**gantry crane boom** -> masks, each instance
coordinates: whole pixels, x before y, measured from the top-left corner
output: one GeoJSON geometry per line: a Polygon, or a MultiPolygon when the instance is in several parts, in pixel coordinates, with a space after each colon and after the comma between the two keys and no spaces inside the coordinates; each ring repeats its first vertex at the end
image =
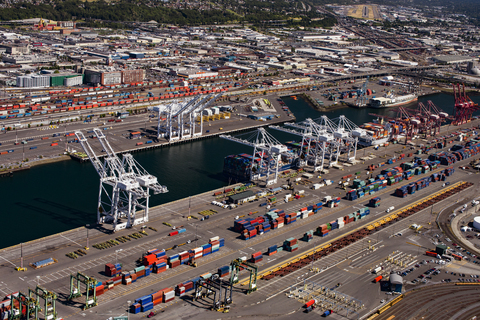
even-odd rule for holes
{"type": "Polygon", "coordinates": [[[123,155],[123,161],[119,158],[111,146],[106,137],[101,130],[94,129],[94,133],[107,154],[104,158],[104,163],[102,164],[81,131],[74,132],[91,160],[100,177],[100,189],[98,201],[97,219],[97,223],[112,222],[114,231],[130,227],[136,224],[148,221],[149,201],[149,190],[152,189],[156,194],[169,191],[165,187],[158,184],[157,178],[151,175],[136,162],[130,154],[123,155]],[[144,214],[143,219],[135,219],[137,207],[143,210],[144,214]],[[119,219],[124,217],[128,218],[126,222],[119,223],[119,219]]]}
{"type": "Polygon", "coordinates": [[[252,133],[246,133],[251,136],[246,139],[235,137],[228,135],[220,135],[221,138],[243,144],[254,148],[250,172],[250,180],[255,180],[261,177],[263,172],[266,176],[266,184],[268,185],[276,183],[278,179],[278,168],[281,156],[292,157],[292,155],[288,153],[288,148],[273,137],[263,128],[259,128],[252,133]],[[255,164],[255,159],[257,150],[262,151],[262,155],[260,161],[258,169],[259,173],[255,174],[256,169],[255,164]],[[269,179],[272,172],[272,165],[273,167],[274,179],[269,179]],[[262,156],[266,154],[267,160],[262,156]]]}

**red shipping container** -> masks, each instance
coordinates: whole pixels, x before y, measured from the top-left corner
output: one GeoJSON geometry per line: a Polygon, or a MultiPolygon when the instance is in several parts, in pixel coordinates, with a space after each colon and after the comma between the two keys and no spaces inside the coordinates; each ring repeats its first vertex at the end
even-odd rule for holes
{"type": "Polygon", "coordinates": [[[179,260],[172,262],[169,263],[169,267],[172,268],[179,266],[181,263],[181,261],[179,260]]]}

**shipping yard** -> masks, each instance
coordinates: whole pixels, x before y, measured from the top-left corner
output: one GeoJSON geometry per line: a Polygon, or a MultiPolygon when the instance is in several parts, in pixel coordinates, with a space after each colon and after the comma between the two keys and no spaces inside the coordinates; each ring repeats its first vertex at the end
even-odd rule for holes
{"type": "MultiPolygon", "coordinates": [[[[468,165],[468,157],[440,152],[453,146],[460,132],[464,141],[469,141],[478,135],[471,128],[479,128],[476,120],[450,129],[453,134],[442,131],[443,141],[439,136],[429,147],[407,148],[402,144],[372,148],[354,164],[341,169],[329,168],[316,173],[311,169],[281,171],[273,186],[263,187],[252,184],[202,194],[150,209],[148,222],[142,220],[133,227],[108,234],[109,226],[78,229],[2,250],[5,271],[0,289],[5,295],[33,288],[49,301],[38,315],[48,317],[104,319],[128,314],[131,319],[141,318],[153,312],[164,318],[193,315],[204,319],[219,318],[218,312],[230,312],[229,316],[267,318],[273,315],[286,319],[294,313],[303,312],[302,306],[312,299],[316,302],[309,318],[332,312],[332,317],[357,318],[388,305],[395,298],[384,285],[390,286],[390,282],[371,281],[380,274],[387,280],[390,271],[403,271],[416,264],[420,266],[430,259],[424,252],[436,249],[430,238],[435,231],[436,202],[442,201],[442,207],[458,206],[458,195],[467,203],[475,194],[476,175],[471,170],[461,170],[457,167],[468,165]],[[333,298],[332,293],[345,296],[340,301],[333,298]],[[422,226],[422,233],[412,229],[412,225],[422,226]],[[14,270],[13,265],[27,270],[22,272],[14,270]],[[415,161],[413,153],[417,149],[419,156],[415,161]],[[220,202],[230,199],[228,207],[220,202]],[[409,203],[406,207],[403,197],[408,197],[409,203]],[[424,152],[432,153],[425,161],[424,152]],[[344,190],[343,185],[356,189],[344,190]]],[[[430,282],[439,283],[454,276],[446,275],[446,271],[466,268],[472,276],[480,273],[480,267],[465,261],[435,264],[442,272],[430,282]]],[[[424,282],[413,282],[407,275],[397,294],[410,287],[423,286],[424,282]]],[[[469,156],[477,156],[478,146],[469,144],[469,156]]],[[[4,303],[4,310],[10,309],[8,301],[4,303]]],[[[95,133],[102,140],[101,130],[95,133]]]]}
{"type": "MultiPolygon", "coordinates": [[[[78,19],[62,12],[67,21],[53,21],[44,17],[0,22],[0,186],[5,199],[4,231],[0,253],[0,320],[46,319],[134,320],[139,319],[267,319],[318,318],[375,320],[410,319],[477,319],[480,315],[480,219],[477,208],[480,203],[480,111],[478,91],[478,21],[443,4],[431,8],[368,4],[346,5],[267,1],[260,8],[243,1],[236,4],[195,2],[127,5],[121,1],[98,10],[96,1],[80,8],[78,19]],[[115,21],[114,7],[132,11],[132,21],[115,21]],[[88,11],[108,11],[109,21],[89,16],[88,11]],[[222,11],[221,22],[207,15],[222,11]],[[200,26],[187,25],[194,20],[203,22],[200,26]],[[153,13],[149,18],[137,8],[153,13]]],[[[15,2],[3,4],[5,12],[15,8],[19,11],[15,2]]]]}

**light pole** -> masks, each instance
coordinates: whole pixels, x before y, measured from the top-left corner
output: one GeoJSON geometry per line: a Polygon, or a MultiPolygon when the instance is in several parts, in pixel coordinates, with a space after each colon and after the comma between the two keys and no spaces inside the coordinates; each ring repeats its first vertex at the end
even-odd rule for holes
{"type": "Polygon", "coordinates": [[[195,228],[195,248],[197,244],[197,229],[198,225],[196,223],[195,228]]]}
{"type": "Polygon", "coordinates": [[[127,320],[129,319],[129,310],[128,310],[131,303],[130,299],[128,302],[127,300],[127,320]]]}
{"type": "Polygon", "coordinates": [[[86,248],[84,249],[88,250],[89,248],[89,229],[90,225],[88,224],[86,224],[87,233],[86,244],[86,248]]]}
{"type": "Polygon", "coordinates": [[[116,261],[115,259],[116,265],[118,263],[117,260],[117,253],[123,251],[123,249],[117,249],[119,250],[115,250],[115,255],[116,261]]]}

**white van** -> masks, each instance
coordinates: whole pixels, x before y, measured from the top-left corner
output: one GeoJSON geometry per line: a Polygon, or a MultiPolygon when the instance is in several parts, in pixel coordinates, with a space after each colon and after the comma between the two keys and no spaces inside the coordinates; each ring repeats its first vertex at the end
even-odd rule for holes
{"type": "Polygon", "coordinates": [[[396,207],[392,206],[388,208],[387,208],[386,212],[388,213],[394,210],[395,208],[396,207]]]}

